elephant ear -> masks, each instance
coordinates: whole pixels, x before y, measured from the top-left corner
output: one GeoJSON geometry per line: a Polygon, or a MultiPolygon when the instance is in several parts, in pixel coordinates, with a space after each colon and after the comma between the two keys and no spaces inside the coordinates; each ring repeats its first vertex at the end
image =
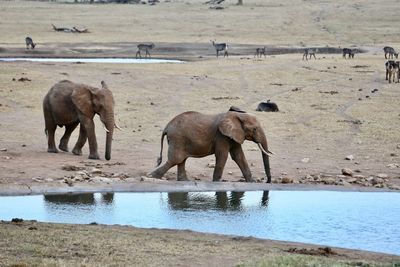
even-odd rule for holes
{"type": "Polygon", "coordinates": [[[242,124],[239,118],[235,112],[227,112],[225,116],[220,123],[219,127],[219,131],[224,135],[232,139],[236,142],[242,145],[245,139],[245,133],[243,129],[242,124]]]}
{"type": "Polygon", "coordinates": [[[93,118],[95,114],[94,106],[93,101],[94,97],[99,89],[86,86],[79,86],[73,90],[71,97],[72,101],[78,110],[86,116],[90,118],[93,118]]]}

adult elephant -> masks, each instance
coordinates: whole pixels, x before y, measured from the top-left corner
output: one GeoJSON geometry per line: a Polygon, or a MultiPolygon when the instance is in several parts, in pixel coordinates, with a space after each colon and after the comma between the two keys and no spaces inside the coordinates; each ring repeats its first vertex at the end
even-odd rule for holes
{"type": "Polygon", "coordinates": [[[213,175],[213,181],[220,181],[227,158],[229,153],[241,170],[246,182],[254,182],[247,162],[241,146],[246,139],[255,142],[259,147],[262,152],[264,167],[268,184],[271,180],[269,157],[271,153],[268,149],[267,140],[263,130],[256,117],[235,108],[231,108],[229,112],[215,115],[207,115],[191,111],[180,114],[170,121],[165,128],[162,134],[161,141],[161,151],[157,166],[161,165],[162,159],[163,141],[166,134],[169,146],[168,153],[168,159],[165,164],[154,170],[150,175],[155,178],[160,178],[173,166],[178,165],[177,180],[188,180],[185,168],[185,163],[188,157],[204,157],[215,153],[216,163],[213,175]]]}
{"type": "Polygon", "coordinates": [[[101,82],[102,87],[101,89],[82,84],[78,84],[67,80],[63,80],[55,84],[49,91],[45,97],[43,103],[43,107],[45,122],[45,130],[48,140],[48,152],[53,153],[57,153],[58,151],[55,145],[54,137],[57,126],[65,126],[65,132],[60,141],[59,150],[68,151],[68,142],[71,134],[80,123],[80,131],[77,143],[71,152],[76,155],[82,155],[82,148],[88,138],[90,152],[89,159],[99,159],[97,144],[95,133],[95,127],[93,119],[96,113],[99,115],[101,120],[105,127],[106,133],[106,143],[105,160],[111,160],[111,147],[114,127],[120,128],[115,124],[114,113],[114,101],[112,92],[110,91],[104,81],[101,82]]]}

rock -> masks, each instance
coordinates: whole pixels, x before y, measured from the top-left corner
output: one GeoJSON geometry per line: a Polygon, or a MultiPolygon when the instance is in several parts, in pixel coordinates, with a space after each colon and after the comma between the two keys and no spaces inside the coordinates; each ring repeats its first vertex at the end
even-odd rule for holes
{"type": "Polygon", "coordinates": [[[231,171],[229,171],[228,174],[231,175],[234,173],[231,171]]]}
{"type": "Polygon", "coordinates": [[[86,169],[84,167],[80,167],[72,165],[65,165],[61,167],[62,170],[69,171],[78,171],[86,169]]]}
{"type": "Polygon", "coordinates": [[[3,159],[10,160],[12,158],[8,156],[4,156],[3,159]]]}
{"type": "Polygon", "coordinates": [[[364,175],[356,174],[358,175],[353,175],[353,179],[354,178],[358,180],[364,180],[365,178],[365,176],[364,175]]]}
{"type": "Polygon", "coordinates": [[[305,176],[306,181],[307,180],[314,180],[314,177],[308,174],[305,176]]]}
{"type": "Polygon", "coordinates": [[[0,151],[3,152],[7,151],[7,148],[1,148],[0,151]]]}
{"type": "Polygon", "coordinates": [[[111,183],[112,181],[112,179],[104,177],[97,176],[90,179],[90,180],[94,182],[100,182],[111,183]]]}
{"type": "Polygon", "coordinates": [[[64,180],[64,184],[65,183],[69,186],[73,186],[73,180],[70,178],[65,178],[64,180]]]}
{"type": "MultiPolygon", "coordinates": [[[[390,156],[393,157],[397,157],[399,155],[396,153],[390,153],[390,156]]],[[[1,151],[1,150],[0,149],[0,151],[1,151]]]]}
{"type": "Polygon", "coordinates": [[[400,190],[400,186],[396,185],[389,185],[388,188],[394,190],[400,190]]]}
{"type": "Polygon", "coordinates": [[[353,171],[351,169],[347,168],[343,168],[342,170],[342,174],[348,176],[352,176],[353,175],[353,171]]]}
{"type": "Polygon", "coordinates": [[[283,184],[286,184],[293,183],[293,179],[289,177],[283,177],[281,180],[282,185],[283,184]]]}
{"type": "Polygon", "coordinates": [[[400,165],[395,163],[390,163],[392,164],[388,164],[387,167],[391,169],[400,168],[400,165]]]}
{"type": "Polygon", "coordinates": [[[375,186],[379,184],[383,184],[384,182],[385,181],[381,178],[373,178],[370,182],[375,186]]]}
{"type": "Polygon", "coordinates": [[[51,178],[45,178],[44,180],[47,182],[52,182],[55,180],[51,178]]]}
{"type": "Polygon", "coordinates": [[[300,161],[304,163],[308,163],[310,160],[310,158],[304,158],[300,161]]]}
{"type": "Polygon", "coordinates": [[[208,163],[207,166],[209,168],[215,168],[215,163],[216,162],[212,161],[208,163]]]}
{"type": "Polygon", "coordinates": [[[97,168],[93,167],[89,172],[91,174],[97,175],[102,174],[102,170],[101,170],[97,168]]]}
{"type": "Polygon", "coordinates": [[[251,166],[254,167],[255,165],[255,163],[251,163],[251,166]]]}
{"type": "Polygon", "coordinates": [[[340,174],[342,175],[336,175],[336,178],[341,179],[345,179],[349,176],[344,175],[340,174]]]}
{"type": "Polygon", "coordinates": [[[351,184],[352,183],[353,183],[357,182],[357,178],[353,178],[355,177],[344,180],[345,181],[351,184]]]}
{"type": "Polygon", "coordinates": [[[377,177],[383,179],[388,178],[388,175],[384,173],[381,173],[377,175],[377,177]]]}
{"type": "Polygon", "coordinates": [[[328,178],[323,180],[324,184],[331,185],[335,184],[336,183],[336,179],[334,178],[328,178]]]}
{"type": "Polygon", "coordinates": [[[354,156],[353,155],[349,155],[344,158],[347,160],[354,160],[354,156]]]}

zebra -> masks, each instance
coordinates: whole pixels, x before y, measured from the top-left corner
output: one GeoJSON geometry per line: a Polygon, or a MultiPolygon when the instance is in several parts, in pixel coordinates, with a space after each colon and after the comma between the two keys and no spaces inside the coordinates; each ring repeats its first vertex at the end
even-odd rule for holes
{"type": "Polygon", "coordinates": [[[343,58],[346,58],[346,55],[348,55],[348,58],[354,58],[354,56],[357,51],[357,49],[343,48],[343,58]]]}
{"type": "Polygon", "coordinates": [[[311,48],[306,48],[304,51],[303,57],[303,61],[304,59],[308,60],[308,55],[311,60],[312,56],[313,56],[315,60],[316,58],[315,54],[317,51],[317,49],[311,48]]]}
{"type": "Polygon", "coordinates": [[[29,49],[30,46],[32,48],[30,49],[34,49],[36,45],[33,41],[31,37],[27,37],[25,38],[26,44],[26,49],[29,49]]]}
{"type": "Polygon", "coordinates": [[[385,63],[386,71],[386,80],[388,80],[390,84],[392,81],[395,82],[395,76],[397,73],[397,82],[399,82],[400,68],[400,61],[396,61],[390,60],[385,63]]]}
{"type": "Polygon", "coordinates": [[[213,41],[212,39],[211,42],[214,47],[216,51],[216,55],[218,59],[219,53],[219,51],[224,51],[224,57],[227,56],[228,58],[228,45],[225,43],[215,43],[214,39],[213,41]]]}
{"type": "Polygon", "coordinates": [[[141,59],[141,51],[145,51],[145,56],[146,58],[148,54],[149,57],[151,57],[149,51],[150,50],[151,50],[155,47],[154,43],[149,43],[151,44],[141,44],[137,45],[138,50],[136,54],[136,59],[139,56],[141,59]]]}
{"type": "Polygon", "coordinates": [[[398,51],[397,53],[393,47],[386,46],[382,49],[384,50],[385,59],[392,58],[393,60],[393,55],[397,60],[398,56],[398,51]],[[388,54],[388,58],[387,56],[388,54]]]}
{"type": "Polygon", "coordinates": [[[265,53],[266,49],[265,45],[263,48],[256,48],[256,52],[254,56],[255,57],[262,57],[263,54],[266,59],[266,55],[265,53]]]}

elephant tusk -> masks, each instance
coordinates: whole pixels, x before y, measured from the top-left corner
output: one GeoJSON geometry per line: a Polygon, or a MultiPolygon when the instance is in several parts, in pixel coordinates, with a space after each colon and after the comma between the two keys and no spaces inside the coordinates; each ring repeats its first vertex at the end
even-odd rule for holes
{"type": "Polygon", "coordinates": [[[262,152],[263,153],[270,156],[274,155],[274,153],[268,150],[269,151],[265,151],[265,150],[260,143],[257,143],[259,148],[262,152]]]}
{"type": "Polygon", "coordinates": [[[106,127],[104,123],[102,124],[104,129],[107,133],[110,132],[106,127]]]}
{"type": "Polygon", "coordinates": [[[114,127],[119,130],[122,131],[124,131],[115,123],[114,122],[114,127]]]}

